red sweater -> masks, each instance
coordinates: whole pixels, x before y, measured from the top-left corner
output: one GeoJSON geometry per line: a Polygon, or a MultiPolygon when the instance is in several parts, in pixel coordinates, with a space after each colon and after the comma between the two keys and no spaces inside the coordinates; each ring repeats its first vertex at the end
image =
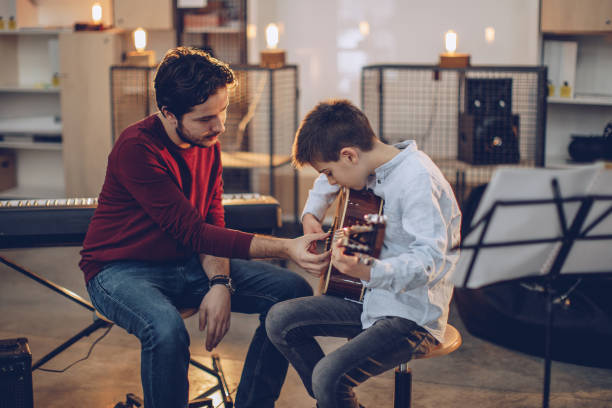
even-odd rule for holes
{"type": "Polygon", "coordinates": [[[187,259],[197,253],[205,253],[222,257],[248,258],[250,245],[253,235],[225,228],[222,200],[223,185],[219,143],[209,148],[192,147],[187,149],[181,149],[170,140],[160,120],[155,114],[128,127],[116,142],[109,156],[105,180],[99,197],[99,201],[84,241],[80,266],[84,273],[86,282],[98,273],[106,263],[117,260],[170,261],[187,259]]]}

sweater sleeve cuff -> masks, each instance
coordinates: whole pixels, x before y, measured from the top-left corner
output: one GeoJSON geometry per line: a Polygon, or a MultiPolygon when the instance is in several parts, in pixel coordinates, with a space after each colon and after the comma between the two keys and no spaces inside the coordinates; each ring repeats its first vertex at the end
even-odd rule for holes
{"type": "Polygon", "coordinates": [[[254,237],[254,234],[246,233],[242,232],[238,232],[234,244],[234,251],[233,251],[236,255],[235,257],[243,259],[250,259],[250,249],[251,243],[254,237]]]}

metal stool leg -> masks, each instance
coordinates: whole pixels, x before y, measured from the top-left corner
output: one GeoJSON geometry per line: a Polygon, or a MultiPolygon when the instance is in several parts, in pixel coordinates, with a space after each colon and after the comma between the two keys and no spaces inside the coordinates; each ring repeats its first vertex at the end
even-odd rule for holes
{"type": "Polygon", "coordinates": [[[412,373],[410,368],[407,363],[402,363],[395,371],[395,385],[394,404],[394,408],[410,408],[411,404],[411,399],[412,373]]]}

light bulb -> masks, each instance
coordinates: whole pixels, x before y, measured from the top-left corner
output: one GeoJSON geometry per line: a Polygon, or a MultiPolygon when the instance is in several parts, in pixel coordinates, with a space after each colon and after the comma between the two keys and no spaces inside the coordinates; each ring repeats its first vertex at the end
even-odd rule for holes
{"type": "Polygon", "coordinates": [[[457,35],[454,31],[450,30],[445,33],[445,48],[448,53],[453,53],[456,51],[457,47],[457,35]]]}
{"type": "Polygon", "coordinates": [[[140,52],[144,51],[146,47],[147,40],[146,31],[142,28],[137,28],[133,33],[134,43],[136,50],[140,52]]]}
{"type": "Polygon", "coordinates": [[[370,26],[368,22],[366,21],[361,21],[359,24],[359,30],[362,35],[362,36],[366,37],[365,36],[369,35],[370,31],[370,26]]]}
{"type": "Polygon", "coordinates": [[[492,27],[486,27],[485,30],[485,39],[488,44],[492,44],[495,40],[495,29],[492,27]]]}
{"type": "Polygon", "coordinates": [[[279,40],[279,32],[278,27],[276,24],[272,23],[267,25],[266,30],[266,39],[267,47],[270,49],[274,49],[277,47],[279,40]]]}
{"type": "Polygon", "coordinates": [[[93,4],[92,9],[92,19],[95,25],[96,24],[100,24],[100,23],[102,19],[102,9],[101,4],[97,2],[93,4]]]}

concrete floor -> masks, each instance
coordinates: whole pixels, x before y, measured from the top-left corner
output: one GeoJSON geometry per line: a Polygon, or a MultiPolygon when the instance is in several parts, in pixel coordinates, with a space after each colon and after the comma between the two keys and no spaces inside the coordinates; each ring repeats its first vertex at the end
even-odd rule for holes
{"type": "MultiPolygon", "coordinates": [[[[467,333],[455,310],[451,309],[451,322],[463,334],[463,346],[449,356],[411,362],[413,377],[413,407],[541,407],[543,359],[512,351],[476,338],[467,333]]],[[[118,401],[124,401],[126,392],[142,395],[139,379],[139,346],[137,340],[118,327],[113,327],[109,334],[96,345],[90,357],[61,374],[35,370],[33,377],[35,407],[58,408],[80,407],[97,408],[112,408],[118,401]]],[[[4,265],[0,265],[0,339],[26,337],[35,361],[59,344],[92,322],[92,314],[4,265]]],[[[612,370],[607,370],[553,362],[550,407],[612,407],[612,370]]],[[[87,298],[81,273],[77,268],[78,248],[44,248],[37,249],[2,251],[3,256],[87,298]]],[[[232,389],[236,388],[248,342],[257,322],[256,317],[234,314],[230,331],[216,351],[221,357],[222,365],[232,389]]],[[[392,407],[394,380],[393,371],[370,380],[356,389],[361,403],[367,407],[392,407]]],[[[277,407],[312,408],[315,404],[305,391],[294,370],[291,367],[277,407]]],[[[50,369],[60,369],[85,356],[91,345],[104,331],[99,331],[77,343],[44,366],[50,369]]],[[[192,355],[205,364],[210,364],[210,357],[203,348],[203,336],[197,329],[197,318],[191,317],[187,322],[192,338],[192,355]]],[[[210,378],[194,369],[190,372],[191,394],[196,395],[212,382],[210,378]]],[[[325,349],[332,349],[345,340],[339,339],[321,339],[325,349]]],[[[315,279],[308,277],[315,286],[315,279]]]]}

